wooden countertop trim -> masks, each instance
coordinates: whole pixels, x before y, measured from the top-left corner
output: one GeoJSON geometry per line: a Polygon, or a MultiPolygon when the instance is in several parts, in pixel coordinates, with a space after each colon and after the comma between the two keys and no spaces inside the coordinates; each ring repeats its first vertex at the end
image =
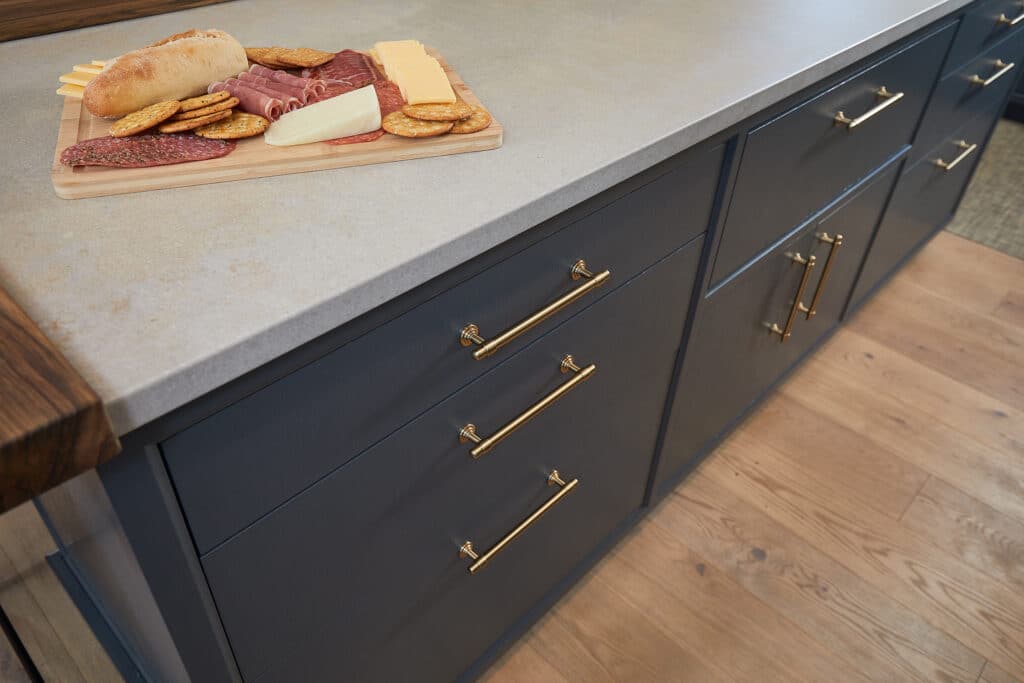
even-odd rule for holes
{"type": "Polygon", "coordinates": [[[111,458],[121,450],[99,397],[27,315],[4,290],[0,288],[0,512],[5,511],[111,458]]]}

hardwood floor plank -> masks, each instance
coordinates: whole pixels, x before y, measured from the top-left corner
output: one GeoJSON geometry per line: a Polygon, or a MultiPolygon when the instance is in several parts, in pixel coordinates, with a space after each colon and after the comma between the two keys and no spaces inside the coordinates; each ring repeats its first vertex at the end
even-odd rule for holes
{"type": "Polygon", "coordinates": [[[998,304],[992,312],[993,316],[1009,324],[1024,328],[1024,289],[1011,289],[998,304]]]}
{"type": "Polygon", "coordinates": [[[709,657],[728,675],[737,680],[818,681],[868,681],[855,670],[837,667],[834,655],[807,633],[731,579],[728,575],[696,554],[659,526],[648,522],[610,557],[601,575],[679,642],[686,642],[709,657]]]}
{"type": "Polygon", "coordinates": [[[1016,675],[1024,675],[1024,594],[1006,587],[908,530],[897,522],[863,505],[845,490],[841,482],[814,479],[788,461],[785,455],[743,434],[736,434],[721,446],[715,456],[727,467],[709,468],[706,475],[741,498],[752,501],[769,516],[882,591],[983,656],[1016,675]]]}
{"type": "Polygon", "coordinates": [[[978,683],[1022,683],[1023,679],[1015,678],[1004,671],[1000,669],[991,662],[987,662],[978,683]]]}
{"type": "Polygon", "coordinates": [[[704,665],[698,657],[681,647],[654,625],[648,618],[611,588],[598,572],[591,572],[582,590],[575,590],[563,599],[543,628],[543,635],[533,641],[538,650],[563,676],[572,681],[637,681],[697,681],[722,682],[731,680],[704,665]]]}
{"type": "Polygon", "coordinates": [[[881,447],[860,432],[849,428],[828,416],[804,405],[783,393],[775,393],[738,429],[784,452],[802,467],[810,469],[822,477],[842,480],[857,491],[864,502],[896,519],[901,516],[930,475],[925,471],[894,455],[890,450],[881,447]]]}
{"type": "Polygon", "coordinates": [[[990,248],[943,230],[920,252],[910,261],[896,277],[908,279],[940,296],[957,302],[968,302],[984,310],[992,310],[1004,296],[1008,288],[1016,286],[1024,279],[1024,262],[990,248]]]}
{"type": "Polygon", "coordinates": [[[950,377],[1012,405],[1024,405],[1024,365],[1020,361],[1024,348],[1024,330],[986,315],[977,313],[974,305],[963,306],[941,297],[907,279],[897,275],[881,293],[850,320],[846,329],[862,334],[950,377]]]}
{"type": "MultiPolygon", "coordinates": [[[[1003,452],[1024,455],[1024,409],[1003,402],[957,381],[877,342],[873,339],[845,329],[842,334],[836,335],[822,352],[809,362],[813,372],[841,371],[851,374],[869,390],[886,393],[1003,452]]],[[[1024,346],[1020,359],[1024,362],[1024,346]]],[[[1019,471],[1024,475],[1024,463],[1019,471]]]]}
{"type": "MultiPolygon", "coordinates": [[[[935,476],[955,483],[967,493],[998,510],[1024,522],[1024,481],[1019,473],[1020,463],[997,450],[972,438],[891,396],[865,388],[857,378],[838,372],[822,372],[817,365],[808,365],[798,370],[789,381],[779,389],[782,393],[800,403],[839,421],[852,430],[860,433],[883,449],[890,449],[904,459],[935,476]]],[[[827,345],[821,353],[828,353],[827,345]]]]}
{"type": "Polygon", "coordinates": [[[542,681],[546,683],[569,683],[569,680],[550,664],[547,659],[540,655],[527,637],[521,640],[493,664],[489,672],[480,678],[480,683],[536,683],[542,681]]]}
{"type": "Polygon", "coordinates": [[[1024,592],[1024,524],[997,511],[940,479],[932,478],[922,489],[903,517],[902,524],[920,536],[927,538],[937,547],[949,549],[965,562],[1009,586],[1024,592]]]}
{"type": "Polygon", "coordinates": [[[29,502],[0,515],[0,545],[20,577],[22,583],[32,596],[67,652],[74,660],[77,667],[87,681],[102,681],[110,683],[123,680],[118,671],[52,570],[44,558],[56,550],[53,540],[34,506],[29,502]]]}
{"type": "Polygon", "coordinates": [[[48,682],[73,683],[89,683],[83,676],[69,653],[23,581],[2,547],[0,547],[0,603],[44,680],[48,682]]]}
{"type": "Polygon", "coordinates": [[[0,681],[7,683],[32,683],[28,674],[22,664],[12,645],[1,631],[0,633],[0,681]]]}
{"type": "Polygon", "coordinates": [[[961,681],[975,683],[985,659],[913,612],[903,608],[886,595],[713,480],[706,474],[718,465],[712,460],[687,480],[659,508],[653,520],[666,531],[728,573],[738,583],[819,640],[837,655],[837,667],[858,670],[874,681],[961,681]]]}

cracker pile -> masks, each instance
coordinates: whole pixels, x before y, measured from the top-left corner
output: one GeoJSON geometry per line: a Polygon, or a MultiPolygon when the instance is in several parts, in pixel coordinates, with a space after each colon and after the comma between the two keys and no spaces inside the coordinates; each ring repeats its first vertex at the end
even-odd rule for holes
{"type": "Polygon", "coordinates": [[[129,114],[113,123],[109,134],[114,137],[125,137],[153,130],[166,134],[192,131],[197,135],[214,139],[237,139],[262,134],[270,124],[264,117],[234,111],[240,101],[225,90],[180,101],[170,101],[158,103],[129,114]]]}
{"type": "Polygon", "coordinates": [[[382,122],[382,126],[387,132],[404,137],[430,137],[450,133],[462,134],[473,133],[487,128],[492,120],[490,114],[482,107],[470,105],[458,98],[454,103],[404,105],[402,110],[387,115],[382,122]]]}
{"type": "Polygon", "coordinates": [[[250,62],[254,62],[270,68],[278,69],[301,68],[310,68],[324,64],[332,60],[335,56],[334,52],[329,52],[307,48],[259,47],[248,47],[244,49],[250,62]]]}

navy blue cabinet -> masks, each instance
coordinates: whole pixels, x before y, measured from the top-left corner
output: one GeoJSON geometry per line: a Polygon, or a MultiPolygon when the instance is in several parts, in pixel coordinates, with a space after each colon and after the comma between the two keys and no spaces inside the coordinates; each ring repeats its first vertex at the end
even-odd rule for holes
{"type": "Polygon", "coordinates": [[[808,352],[840,320],[864,256],[889,195],[901,160],[897,158],[797,231],[795,235],[715,291],[699,305],[676,391],[655,477],[655,494],[663,493],[687,467],[745,413],[782,374],[808,352]]]}
{"type": "Polygon", "coordinates": [[[451,681],[641,504],[687,307],[659,305],[662,301],[688,301],[703,243],[700,238],[532,344],[278,510],[203,558],[203,565],[244,679],[266,681],[314,680],[329,671],[333,680],[370,682],[408,680],[451,681]],[[479,458],[470,457],[473,441],[460,442],[459,429],[472,422],[481,436],[488,437],[580,373],[559,371],[568,353],[583,373],[596,366],[591,375],[479,458]],[[481,555],[561,489],[547,480],[556,469],[566,483],[579,479],[575,488],[474,575],[469,573],[470,558],[460,558],[460,546],[468,539],[481,555]]]}

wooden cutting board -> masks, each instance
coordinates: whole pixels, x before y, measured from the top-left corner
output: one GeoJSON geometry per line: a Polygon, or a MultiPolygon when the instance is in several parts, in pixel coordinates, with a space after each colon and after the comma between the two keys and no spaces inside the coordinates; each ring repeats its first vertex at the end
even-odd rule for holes
{"type": "MultiPolygon", "coordinates": [[[[430,138],[410,139],[387,134],[373,142],[344,145],[317,143],[288,147],[274,147],[266,144],[261,136],[240,140],[232,153],[222,158],[146,168],[69,167],[60,163],[60,154],[67,147],[79,141],[107,135],[111,121],[94,117],[83,107],[81,98],[65,97],[51,175],[55,192],[62,198],[75,199],[196,185],[387,162],[495,149],[502,145],[503,128],[495,119],[487,129],[470,134],[451,134],[430,138]]],[[[462,79],[436,51],[428,48],[427,52],[439,60],[457,94],[471,105],[483,105],[462,79]]]]}

